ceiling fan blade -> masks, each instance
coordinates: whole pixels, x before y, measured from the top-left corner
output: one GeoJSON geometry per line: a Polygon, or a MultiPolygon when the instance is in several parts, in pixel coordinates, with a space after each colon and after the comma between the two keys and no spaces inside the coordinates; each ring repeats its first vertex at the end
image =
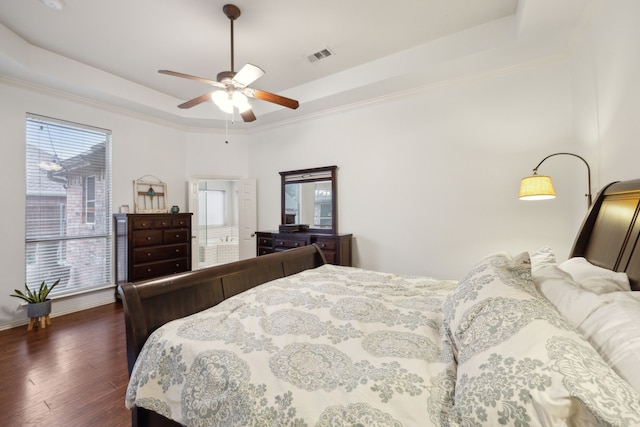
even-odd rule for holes
{"type": "Polygon", "coordinates": [[[232,80],[238,86],[242,87],[246,87],[265,74],[264,70],[252,64],[247,63],[243,66],[235,75],[232,80]]]}
{"type": "Polygon", "coordinates": [[[294,109],[298,109],[299,105],[298,101],[278,95],[256,89],[247,88],[245,92],[246,95],[251,97],[280,105],[289,108],[294,109]]]}
{"type": "Polygon", "coordinates": [[[256,116],[255,115],[251,109],[249,109],[242,112],[240,113],[241,117],[242,117],[244,122],[251,122],[256,120],[256,116]]]}
{"type": "Polygon", "coordinates": [[[184,78],[201,82],[217,87],[221,88],[225,88],[225,85],[217,81],[204,78],[186,74],[172,71],[168,70],[158,70],[159,73],[179,77],[184,78]]]}
{"type": "Polygon", "coordinates": [[[182,109],[187,109],[200,104],[204,102],[212,100],[211,99],[211,93],[206,93],[208,94],[205,94],[185,102],[177,106],[182,109]]]}

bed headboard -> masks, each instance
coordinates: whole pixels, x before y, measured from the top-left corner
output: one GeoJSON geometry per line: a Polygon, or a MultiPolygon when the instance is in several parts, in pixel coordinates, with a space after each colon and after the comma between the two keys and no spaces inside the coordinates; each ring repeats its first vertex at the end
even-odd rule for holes
{"type": "Polygon", "coordinates": [[[640,234],[640,222],[637,217],[640,212],[640,179],[628,181],[614,182],[604,187],[599,193],[582,224],[570,254],[571,257],[584,257],[593,264],[618,272],[626,272],[630,280],[632,290],[640,290],[640,248],[638,248],[638,241],[640,234]]]}

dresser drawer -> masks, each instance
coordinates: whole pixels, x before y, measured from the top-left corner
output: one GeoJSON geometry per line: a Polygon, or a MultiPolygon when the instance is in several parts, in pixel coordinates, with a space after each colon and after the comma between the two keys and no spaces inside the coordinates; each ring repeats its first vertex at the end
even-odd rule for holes
{"type": "Polygon", "coordinates": [[[324,238],[317,238],[315,243],[322,251],[328,263],[332,264],[336,264],[337,254],[336,248],[338,247],[336,239],[324,238]]]}
{"type": "Polygon", "coordinates": [[[258,256],[269,254],[274,252],[274,250],[273,248],[269,246],[269,247],[260,246],[257,248],[258,256]]]}
{"type": "Polygon", "coordinates": [[[162,244],[163,242],[163,237],[162,230],[148,229],[150,230],[141,230],[133,232],[133,240],[135,246],[146,246],[162,244]]]}
{"type": "Polygon", "coordinates": [[[336,249],[336,240],[332,239],[328,239],[318,238],[316,242],[316,243],[323,251],[326,250],[331,250],[335,251],[336,249]]]}
{"type": "Polygon", "coordinates": [[[154,219],[154,228],[168,228],[172,227],[172,220],[168,217],[164,218],[154,219]]]}
{"type": "Polygon", "coordinates": [[[273,241],[271,237],[265,237],[259,236],[258,238],[257,245],[260,246],[272,247],[272,243],[273,241]]]}
{"type": "Polygon", "coordinates": [[[337,257],[336,251],[326,250],[322,250],[322,252],[324,255],[327,262],[327,263],[332,264],[339,265],[336,263],[337,257]]]}
{"type": "Polygon", "coordinates": [[[189,248],[187,244],[180,244],[176,245],[158,246],[153,246],[141,248],[137,248],[133,250],[133,260],[134,264],[144,263],[161,260],[165,260],[173,258],[180,258],[187,257],[189,248]]]}
{"type": "Polygon", "coordinates": [[[187,229],[172,229],[168,230],[163,230],[163,240],[165,244],[188,242],[189,240],[189,233],[187,229]]]}
{"type": "Polygon", "coordinates": [[[337,234],[306,232],[293,232],[289,233],[263,232],[256,232],[256,254],[259,256],[268,254],[274,252],[279,252],[312,244],[316,244],[322,252],[328,263],[338,265],[351,266],[351,246],[352,234],[337,234]]]}
{"type": "Polygon", "coordinates": [[[132,220],[132,228],[135,230],[150,229],[154,227],[154,219],[150,218],[137,218],[132,220]]]}
{"type": "Polygon", "coordinates": [[[134,271],[136,279],[137,280],[148,278],[163,276],[186,271],[188,270],[188,260],[184,258],[169,261],[155,262],[136,265],[134,267],[134,271]]]}
{"type": "Polygon", "coordinates": [[[298,239],[291,237],[275,237],[275,249],[278,250],[288,249],[306,246],[308,243],[307,239],[302,239],[298,238],[298,239]]]}
{"type": "Polygon", "coordinates": [[[177,228],[185,228],[190,226],[190,218],[175,218],[173,219],[172,220],[172,227],[177,228]]]}

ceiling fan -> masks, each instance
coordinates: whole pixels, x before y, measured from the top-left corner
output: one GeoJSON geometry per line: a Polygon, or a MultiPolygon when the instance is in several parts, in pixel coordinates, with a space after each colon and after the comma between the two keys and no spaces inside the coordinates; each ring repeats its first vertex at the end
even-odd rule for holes
{"type": "Polygon", "coordinates": [[[240,9],[232,4],[223,5],[223,11],[230,21],[231,35],[231,71],[223,71],[217,74],[217,81],[167,70],[159,70],[158,73],[199,81],[210,85],[218,89],[177,105],[180,108],[187,109],[212,99],[223,111],[232,114],[236,108],[245,122],[250,122],[256,119],[247,98],[254,98],[277,104],[295,110],[299,105],[298,101],[278,95],[249,87],[250,84],[266,73],[260,68],[251,64],[246,64],[236,73],[234,69],[234,22],[241,14],[240,9]]]}

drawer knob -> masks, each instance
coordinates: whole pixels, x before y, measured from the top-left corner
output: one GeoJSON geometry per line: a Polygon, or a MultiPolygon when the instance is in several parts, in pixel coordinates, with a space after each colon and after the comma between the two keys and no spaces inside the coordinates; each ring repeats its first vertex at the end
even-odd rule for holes
{"type": "Polygon", "coordinates": [[[149,269],[148,267],[147,272],[151,272],[152,271],[150,267],[149,269]]]}
{"type": "Polygon", "coordinates": [[[148,251],[147,256],[151,256],[153,254],[149,252],[148,251]]]}
{"type": "Polygon", "coordinates": [[[178,263],[176,263],[176,267],[179,267],[181,265],[178,263]]]}
{"type": "Polygon", "coordinates": [[[180,249],[176,249],[175,252],[178,253],[180,252],[180,249]]]}
{"type": "Polygon", "coordinates": [[[297,241],[295,244],[296,247],[300,245],[299,244],[297,241]]]}
{"type": "Polygon", "coordinates": [[[151,240],[152,239],[150,235],[149,237],[148,235],[147,240],[151,240]]]}
{"type": "Polygon", "coordinates": [[[326,244],[322,243],[321,246],[321,248],[325,248],[326,246],[326,244]]]}
{"type": "Polygon", "coordinates": [[[163,227],[164,226],[168,224],[166,222],[162,222],[163,227]]]}
{"type": "Polygon", "coordinates": [[[176,234],[175,237],[178,238],[181,236],[178,234],[176,234]]]}
{"type": "Polygon", "coordinates": [[[280,245],[284,245],[284,242],[280,242],[280,245]]]}
{"type": "Polygon", "coordinates": [[[145,227],[143,226],[146,226],[146,223],[142,222],[141,225],[141,226],[145,227]]]}

